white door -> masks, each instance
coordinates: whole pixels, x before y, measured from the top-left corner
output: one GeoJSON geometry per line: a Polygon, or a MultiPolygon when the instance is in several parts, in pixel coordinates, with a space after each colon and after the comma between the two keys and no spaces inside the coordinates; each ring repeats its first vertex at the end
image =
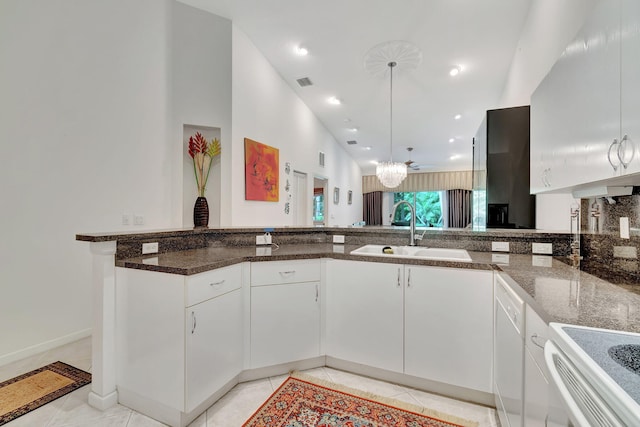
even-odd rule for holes
{"type": "Polygon", "coordinates": [[[327,260],[326,302],[327,311],[326,320],[326,339],[327,355],[340,359],[397,372],[403,372],[403,266],[399,264],[374,263],[338,260],[327,260]]]}
{"type": "Polygon", "coordinates": [[[186,358],[186,412],[190,412],[242,371],[243,337],[243,302],[241,290],[237,289],[231,292],[195,305],[186,309],[186,335],[187,339],[186,358]]]}
{"type": "Polygon", "coordinates": [[[493,275],[491,271],[445,268],[405,266],[405,373],[411,375],[489,393],[493,392],[492,380],[493,296],[493,275]]]}
{"type": "Polygon", "coordinates": [[[302,226],[309,224],[308,215],[308,207],[307,180],[307,174],[298,171],[294,171],[293,174],[292,204],[293,214],[293,225],[302,226]]]}
{"type": "Polygon", "coordinates": [[[258,286],[251,288],[251,366],[255,368],[268,366],[320,356],[320,307],[319,282],[298,283],[258,286]]]}

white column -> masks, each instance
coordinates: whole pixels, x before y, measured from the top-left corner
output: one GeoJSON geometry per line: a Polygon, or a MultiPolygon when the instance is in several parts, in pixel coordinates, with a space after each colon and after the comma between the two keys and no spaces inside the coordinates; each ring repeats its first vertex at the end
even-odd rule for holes
{"type": "Polygon", "coordinates": [[[88,397],[88,403],[97,409],[104,410],[116,404],[118,400],[116,388],[115,339],[115,263],[116,241],[107,241],[105,242],[91,242],[90,247],[92,255],[93,316],[92,345],[92,389],[88,397]]]}

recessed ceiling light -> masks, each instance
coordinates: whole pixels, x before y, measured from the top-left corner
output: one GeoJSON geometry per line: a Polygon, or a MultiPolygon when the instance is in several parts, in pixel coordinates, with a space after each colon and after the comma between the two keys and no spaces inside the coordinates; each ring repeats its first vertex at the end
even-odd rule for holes
{"type": "Polygon", "coordinates": [[[354,133],[358,131],[360,129],[356,127],[352,127],[347,129],[351,132],[355,132],[354,133]]]}
{"type": "Polygon", "coordinates": [[[350,123],[352,120],[350,118],[346,118],[342,121],[344,121],[344,123],[350,123]]]}
{"type": "Polygon", "coordinates": [[[308,53],[308,49],[302,46],[296,46],[294,49],[294,51],[297,55],[302,56],[306,56],[308,53]]]}
{"type": "Polygon", "coordinates": [[[450,69],[449,74],[451,76],[457,76],[461,71],[461,67],[459,66],[455,66],[450,69]]]}
{"type": "Polygon", "coordinates": [[[454,116],[454,119],[457,120],[461,119],[462,116],[459,114],[458,114],[454,116]]]}
{"type": "Polygon", "coordinates": [[[379,162],[375,160],[373,160],[371,161],[369,162],[375,165],[377,165],[379,162]]]}
{"type": "Polygon", "coordinates": [[[367,150],[368,151],[372,149],[372,147],[370,146],[366,146],[361,148],[364,150],[367,150]]]}
{"type": "Polygon", "coordinates": [[[451,158],[448,159],[452,160],[456,160],[460,158],[461,156],[459,154],[455,154],[449,157],[451,158]]]}
{"type": "Polygon", "coordinates": [[[451,143],[453,143],[455,140],[455,138],[450,138],[448,142],[451,143]]]}
{"type": "Polygon", "coordinates": [[[334,96],[328,99],[328,102],[333,105],[340,105],[342,101],[338,98],[334,96]]]}

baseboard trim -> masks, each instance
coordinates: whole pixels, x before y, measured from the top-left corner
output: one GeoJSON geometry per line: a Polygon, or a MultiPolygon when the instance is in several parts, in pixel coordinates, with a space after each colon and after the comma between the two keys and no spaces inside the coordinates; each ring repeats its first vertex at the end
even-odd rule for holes
{"type": "Polygon", "coordinates": [[[0,366],[26,358],[78,340],[90,336],[92,331],[91,327],[64,336],[28,347],[21,350],[3,355],[0,356],[0,366]]]}

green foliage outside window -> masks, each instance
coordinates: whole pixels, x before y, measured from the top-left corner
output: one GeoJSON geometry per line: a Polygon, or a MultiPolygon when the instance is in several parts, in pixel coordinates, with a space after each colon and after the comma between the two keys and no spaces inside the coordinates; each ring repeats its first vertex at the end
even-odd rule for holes
{"type": "MultiPolygon", "coordinates": [[[[405,200],[413,205],[416,210],[416,227],[442,227],[443,223],[441,204],[440,197],[440,192],[434,191],[432,192],[398,192],[394,193],[394,204],[402,200],[405,200]]],[[[403,224],[406,223],[408,226],[411,216],[410,209],[404,204],[396,209],[396,214],[391,222],[403,224]]]]}

